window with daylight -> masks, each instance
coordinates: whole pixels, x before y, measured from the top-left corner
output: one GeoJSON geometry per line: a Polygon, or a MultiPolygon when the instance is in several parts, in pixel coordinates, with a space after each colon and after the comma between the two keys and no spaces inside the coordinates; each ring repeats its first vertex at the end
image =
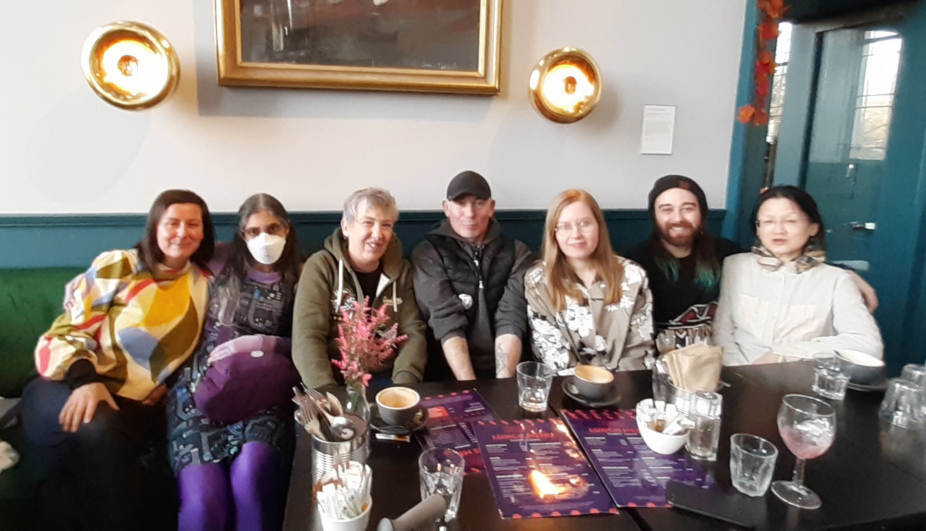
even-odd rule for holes
{"type": "Polygon", "coordinates": [[[785,94],[787,73],[790,56],[792,28],[792,23],[782,22],[779,26],[779,35],[776,42],[775,62],[776,66],[773,76],[769,108],[769,120],[766,140],[770,144],[774,144],[779,133],[785,94]]]}
{"type": "Polygon", "coordinates": [[[865,32],[865,39],[853,123],[849,158],[868,160],[883,160],[885,156],[892,113],[893,102],[902,42],[901,37],[894,31],[874,30],[865,32]]]}

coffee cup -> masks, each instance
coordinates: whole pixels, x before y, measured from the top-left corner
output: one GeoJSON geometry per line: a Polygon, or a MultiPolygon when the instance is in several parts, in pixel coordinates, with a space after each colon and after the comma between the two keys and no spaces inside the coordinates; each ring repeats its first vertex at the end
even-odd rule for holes
{"type": "Polygon", "coordinates": [[[382,390],[376,394],[375,400],[379,410],[380,416],[387,424],[397,426],[404,426],[410,423],[416,414],[420,400],[419,394],[411,388],[399,386],[394,386],[382,390]]]}
{"type": "Polygon", "coordinates": [[[577,389],[582,396],[591,400],[601,400],[607,398],[611,391],[614,375],[611,371],[603,367],[593,365],[584,364],[576,366],[574,374],[575,375],[574,382],[577,389]]]}

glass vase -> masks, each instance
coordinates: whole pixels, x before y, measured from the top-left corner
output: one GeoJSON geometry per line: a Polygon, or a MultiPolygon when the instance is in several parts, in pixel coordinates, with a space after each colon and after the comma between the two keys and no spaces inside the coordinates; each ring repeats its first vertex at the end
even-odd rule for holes
{"type": "Polygon", "coordinates": [[[347,398],[344,412],[353,414],[362,419],[365,423],[369,423],[371,413],[370,409],[370,405],[367,399],[366,390],[362,383],[351,383],[346,386],[347,394],[347,398]]]}

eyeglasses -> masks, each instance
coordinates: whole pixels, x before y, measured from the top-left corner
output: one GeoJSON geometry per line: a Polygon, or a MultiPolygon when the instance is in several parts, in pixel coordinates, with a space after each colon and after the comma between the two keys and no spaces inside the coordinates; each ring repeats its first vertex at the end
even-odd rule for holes
{"type": "Polygon", "coordinates": [[[575,227],[581,232],[585,233],[597,227],[596,221],[589,219],[582,219],[575,223],[567,222],[560,223],[555,226],[555,232],[560,233],[572,233],[575,227]]]}
{"type": "Polygon", "coordinates": [[[788,217],[790,218],[778,219],[773,219],[769,218],[763,219],[757,219],[755,223],[758,229],[770,229],[777,225],[781,225],[787,230],[791,230],[796,229],[808,223],[809,219],[805,217],[788,217]]]}

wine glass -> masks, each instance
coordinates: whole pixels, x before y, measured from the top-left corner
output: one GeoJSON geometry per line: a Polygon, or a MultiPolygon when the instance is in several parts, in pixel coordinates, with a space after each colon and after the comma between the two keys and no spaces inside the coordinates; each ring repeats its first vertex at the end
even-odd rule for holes
{"type": "Polygon", "coordinates": [[[813,397],[797,394],[784,395],[777,417],[779,432],[786,446],[797,457],[791,481],[775,481],[772,485],[772,492],[786,503],[805,509],[817,509],[823,504],[818,495],[803,484],[804,468],[805,460],[818,457],[826,453],[832,444],[835,436],[835,411],[829,404],[813,397]]]}

